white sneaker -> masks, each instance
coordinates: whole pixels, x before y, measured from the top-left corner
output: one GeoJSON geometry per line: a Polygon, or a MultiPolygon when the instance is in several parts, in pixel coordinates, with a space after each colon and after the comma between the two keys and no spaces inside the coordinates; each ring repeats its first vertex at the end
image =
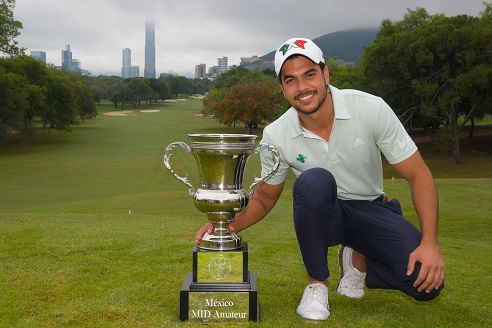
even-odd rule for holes
{"type": "Polygon", "coordinates": [[[362,298],[364,294],[364,284],[366,273],[363,273],[353,267],[352,262],[352,254],[353,250],[351,248],[342,245],[339,249],[338,256],[338,261],[340,272],[340,280],[337,288],[337,292],[342,295],[352,298],[362,298]]]}
{"type": "Polygon", "coordinates": [[[297,314],[306,320],[318,321],[325,320],[330,316],[328,301],[328,287],[321,283],[308,285],[305,289],[301,301],[296,311],[297,314]]]}

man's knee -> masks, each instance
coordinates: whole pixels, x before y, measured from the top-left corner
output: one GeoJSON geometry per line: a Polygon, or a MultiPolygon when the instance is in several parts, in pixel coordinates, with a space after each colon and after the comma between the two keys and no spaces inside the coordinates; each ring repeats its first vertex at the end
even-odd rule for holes
{"type": "Polygon", "coordinates": [[[313,168],[305,171],[297,178],[294,184],[293,189],[294,194],[305,192],[308,192],[310,195],[314,195],[316,193],[321,193],[325,194],[328,192],[336,192],[336,182],[334,177],[331,172],[325,169],[321,168],[313,168]]]}
{"type": "Polygon", "coordinates": [[[328,225],[331,226],[331,217],[334,211],[334,207],[337,199],[337,190],[335,180],[333,176],[328,170],[320,168],[315,168],[304,171],[296,180],[293,187],[293,205],[294,223],[296,231],[302,235],[307,231],[311,234],[309,238],[314,238],[313,235],[318,235],[321,229],[326,230],[328,225]]]}
{"type": "Polygon", "coordinates": [[[421,267],[421,263],[416,263],[413,274],[408,278],[410,279],[405,279],[404,284],[404,288],[402,291],[406,293],[413,298],[418,301],[429,301],[439,296],[440,292],[444,286],[444,284],[439,287],[438,289],[434,289],[427,293],[425,290],[418,292],[418,287],[414,287],[413,284],[418,277],[421,267]]]}
{"type": "Polygon", "coordinates": [[[432,291],[428,293],[425,291],[418,292],[418,290],[417,290],[410,295],[411,296],[416,300],[419,301],[428,301],[432,300],[438,296],[439,296],[441,291],[444,286],[443,285],[438,289],[433,289],[432,291]]]}

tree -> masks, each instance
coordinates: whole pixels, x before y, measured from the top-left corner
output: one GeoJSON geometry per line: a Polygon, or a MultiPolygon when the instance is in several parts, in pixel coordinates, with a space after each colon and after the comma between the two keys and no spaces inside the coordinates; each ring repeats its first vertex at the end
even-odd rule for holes
{"type": "Polygon", "coordinates": [[[76,111],[82,121],[84,122],[86,118],[93,118],[97,116],[97,113],[94,96],[89,87],[79,74],[69,73],[70,80],[75,91],[75,97],[76,111]]]}
{"type": "Polygon", "coordinates": [[[239,84],[243,84],[255,82],[262,80],[267,75],[262,72],[258,70],[250,70],[242,66],[238,66],[221,74],[218,78],[214,86],[215,88],[222,89],[226,89],[231,88],[239,84]]]}
{"type": "MultiPolygon", "coordinates": [[[[125,83],[122,78],[118,77],[109,77],[104,79],[107,90],[106,96],[113,104],[115,108],[117,107],[120,102],[124,103],[125,83]]],[[[104,96],[103,99],[105,99],[104,96]]]]}
{"type": "Polygon", "coordinates": [[[45,92],[45,88],[41,85],[32,81],[38,79],[42,79],[46,74],[46,66],[38,61],[30,57],[20,56],[21,57],[0,58],[0,146],[4,144],[7,133],[11,130],[15,130],[23,134],[34,135],[34,130],[32,124],[33,118],[38,115],[39,109],[44,107],[46,98],[45,92]]]}
{"type": "Polygon", "coordinates": [[[409,113],[407,116],[411,117],[419,109],[418,102],[414,95],[411,85],[413,68],[410,55],[406,53],[410,47],[410,38],[407,34],[412,34],[418,25],[430,21],[430,16],[424,8],[418,8],[414,11],[409,10],[402,21],[394,23],[387,19],[383,21],[375,41],[366,48],[361,60],[361,68],[364,81],[363,83],[365,91],[381,95],[392,107],[400,117],[404,116],[409,113]]]}
{"type": "Polygon", "coordinates": [[[250,70],[243,67],[239,66],[221,74],[217,80],[214,86],[203,99],[204,108],[203,108],[202,113],[206,115],[212,115],[220,120],[222,113],[218,112],[214,110],[214,105],[222,100],[229,93],[231,89],[239,85],[259,82],[263,82],[266,86],[272,90],[276,90],[276,95],[273,99],[279,102],[279,104],[283,104],[282,95],[276,77],[270,74],[266,74],[258,70],[250,70]]]}
{"type": "Polygon", "coordinates": [[[441,14],[430,16],[423,8],[418,8],[414,11],[409,10],[402,21],[394,23],[387,20],[383,21],[375,42],[366,48],[361,64],[366,82],[372,92],[382,95],[404,121],[410,123],[420,120],[424,126],[433,120],[444,126],[438,134],[452,145],[454,163],[460,163],[459,131],[469,120],[483,114],[485,101],[489,97],[492,78],[492,22],[485,13],[481,18],[462,15],[448,18],[441,14]],[[461,114],[466,119],[458,125],[458,118],[461,114]]]}
{"type": "Polygon", "coordinates": [[[7,73],[3,67],[0,67],[0,93],[1,97],[0,114],[0,146],[4,145],[5,140],[7,133],[10,128],[20,130],[24,130],[27,126],[26,122],[24,118],[24,113],[27,109],[29,105],[27,101],[27,97],[25,85],[28,83],[21,76],[11,73],[7,73]]]}
{"type": "Polygon", "coordinates": [[[140,102],[143,101],[156,98],[155,94],[152,89],[146,81],[149,79],[143,78],[132,78],[126,81],[127,85],[126,92],[129,100],[134,108],[138,105],[140,105],[140,102]]]}
{"type": "Polygon", "coordinates": [[[20,55],[24,53],[24,49],[18,47],[18,42],[14,39],[20,35],[19,29],[22,29],[22,23],[15,20],[13,14],[13,10],[15,6],[15,0],[0,0],[0,53],[12,56],[20,55]]]}
{"type": "Polygon", "coordinates": [[[70,75],[75,73],[70,73],[62,70],[50,69],[45,83],[46,93],[46,105],[43,112],[41,115],[44,130],[53,128],[57,130],[71,131],[71,126],[80,124],[77,120],[77,105],[76,92],[70,79],[70,75]]]}
{"type": "Polygon", "coordinates": [[[160,78],[158,79],[151,79],[149,80],[150,86],[154,92],[158,95],[158,99],[164,100],[172,98],[171,97],[171,93],[168,85],[164,78],[160,78]]]}
{"type": "Polygon", "coordinates": [[[194,85],[191,79],[189,79],[183,76],[170,75],[163,78],[168,84],[170,91],[173,96],[177,98],[180,95],[193,95],[194,85]]]}
{"type": "Polygon", "coordinates": [[[359,66],[352,66],[341,64],[337,61],[333,59],[326,58],[325,60],[329,70],[330,79],[330,83],[338,88],[343,89],[360,89],[360,73],[359,66]]]}
{"type": "Polygon", "coordinates": [[[108,91],[108,87],[106,82],[105,81],[105,77],[101,76],[97,77],[90,74],[81,74],[81,76],[85,83],[89,88],[93,96],[94,100],[97,104],[100,104],[101,100],[105,99],[109,99],[108,94],[107,96],[108,91]]]}
{"type": "Polygon", "coordinates": [[[196,94],[203,95],[209,90],[210,90],[212,83],[212,81],[208,79],[194,79],[193,82],[193,94],[196,94]]]}
{"type": "Polygon", "coordinates": [[[263,82],[252,82],[254,83],[240,84],[232,88],[223,99],[214,105],[214,110],[220,113],[220,117],[219,122],[228,126],[230,126],[237,121],[243,122],[248,129],[248,133],[251,134],[252,128],[263,122],[271,122],[279,116],[281,107],[279,101],[277,92],[263,82]]]}
{"type": "Polygon", "coordinates": [[[226,95],[229,90],[230,89],[221,89],[213,87],[207,94],[203,99],[203,105],[202,114],[204,115],[217,117],[218,115],[219,114],[214,111],[214,105],[223,99],[226,95]]]}

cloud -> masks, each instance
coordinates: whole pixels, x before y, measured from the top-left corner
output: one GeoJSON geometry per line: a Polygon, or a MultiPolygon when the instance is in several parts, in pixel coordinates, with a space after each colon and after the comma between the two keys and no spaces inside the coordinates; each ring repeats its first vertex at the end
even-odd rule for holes
{"type": "Polygon", "coordinates": [[[70,43],[74,57],[80,60],[83,68],[95,74],[119,74],[121,66],[121,50],[127,47],[132,49],[132,64],[140,66],[142,75],[144,66],[145,20],[154,20],[156,31],[156,66],[158,73],[172,72],[192,77],[195,65],[202,63],[212,66],[217,64],[217,58],[227,56],[230,64],[239,64],[240,57],[261,56],[273,50],[286,39],[296,36],[315,38],[330,32],[359,27],[378,27],[383,19],[401,20],[407,8],[424,7],[432,14],[442,12],[449,16],[460,14],[478,15],[483,8],[482,0],[457,1],[453,0],[440,1],[420,0],[347,0],[343,1],[323,0],[300,1],[296,0],[286,0],[271,2],[263,0],[136,0],[18,0],[14,13],[15,18],[23,23],[24,27],[19,38],[20,45],[29,49],[47,51],[47,60],[57,65],[61,65],[61,50],[70,43]]]}

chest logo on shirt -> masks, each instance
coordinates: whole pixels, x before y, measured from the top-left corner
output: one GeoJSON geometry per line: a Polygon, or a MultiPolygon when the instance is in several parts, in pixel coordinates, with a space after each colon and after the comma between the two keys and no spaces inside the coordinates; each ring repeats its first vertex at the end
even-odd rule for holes
{"type": "Polygon", "coordinates": [[[365,143],[362,139],[358,138],[357,137],[352,147],[355,148],[360,146],[364,144],[365,143]]]}
{"type": "Polygon", "coordinates": [[[305,162],[307,158],[307,156],[300,154],[298,154],[298,158],[295,159],[301,163],[305,163],[305,162]]]}

